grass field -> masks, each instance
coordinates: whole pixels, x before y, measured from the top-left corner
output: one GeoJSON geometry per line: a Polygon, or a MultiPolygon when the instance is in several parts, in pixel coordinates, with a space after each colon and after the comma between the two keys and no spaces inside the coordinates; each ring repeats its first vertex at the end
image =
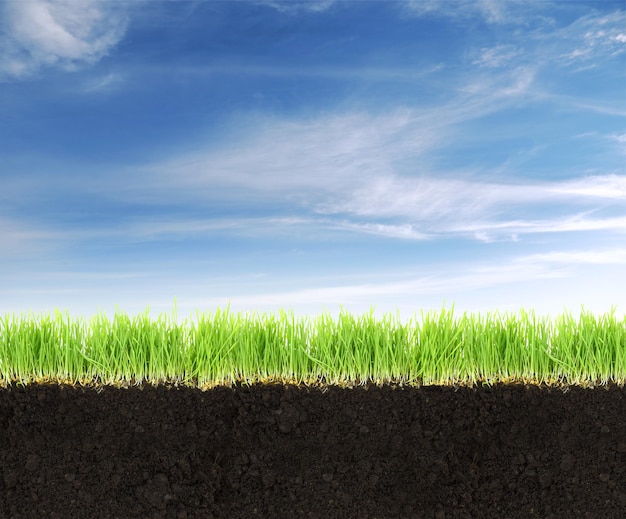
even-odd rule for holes
{"type": "Polygon", "coordinates": [[[57,312],[53,315],[5,315],[0,318],[0,385],[46,382],[114,385],[175,383],[206,388],[224,384],[276,381],[347,386],[366,383],[416,385],[468,385],[518,382],[585,385],[616,383],[622,385],[626,379],[626,318],[616,319],[614,309],[605,315],[594,315],[583,310],[577,319],[566,313],[554,319],[536,317],[533,311],[513,314],[465,314],[455,318],[453,308],[439,312],[423,314],[404,323],[388,314],[378,319],[371,313],[357,316],[342,311],[336,320],[325,314],[312,318],[299,318],[283,310],[276,314],[236,314],[220,309],[211,314],[196,313],[196,319],[178,323],[164,314],[152,320],[147,313],[133,317],[117,312],[111,321],[101,314],[88,320],[57,312]]]}

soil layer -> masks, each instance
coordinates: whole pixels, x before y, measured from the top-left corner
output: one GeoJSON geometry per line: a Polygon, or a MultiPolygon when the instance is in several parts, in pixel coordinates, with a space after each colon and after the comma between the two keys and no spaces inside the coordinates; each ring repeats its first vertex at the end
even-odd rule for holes
{"type": "Polygon", "coordinates": [[[276,385],[219,387],[206,391],[184,387],[146,386],[129,388],[31,385],[0,388],[0,516],[8,518],[325,518],[621,518],[626,517],[626,389],[615,386],[588,389],[511,385],[473,388],[368,386],[350,389],[276,385]]]}

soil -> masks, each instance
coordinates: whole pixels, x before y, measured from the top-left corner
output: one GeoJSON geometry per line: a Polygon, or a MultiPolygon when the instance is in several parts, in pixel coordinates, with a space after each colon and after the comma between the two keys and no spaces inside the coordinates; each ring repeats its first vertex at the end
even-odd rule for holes
{"type": "Polygon", "coordinates": [[[532,385],[498,385],[491,387],[423,387],[361,386],[352,388],[267,385],[217,387],[207,391],[185,387],[149,386],[127,388],[50,385],[13,386],[0,390],[0,516],[8,518],[354,518],[626,518],[626,391],[625,387],[561,388],[532,385]]]}

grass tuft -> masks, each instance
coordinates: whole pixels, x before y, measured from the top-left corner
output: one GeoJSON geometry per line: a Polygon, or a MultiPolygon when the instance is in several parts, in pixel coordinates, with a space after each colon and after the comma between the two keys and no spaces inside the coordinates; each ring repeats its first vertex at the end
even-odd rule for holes
{"type": "Polygon", "coordinates": [[[179,324],[163,314],[153,321],[147,313],[133,317],[117,312],[112,321],[101,315],[85,320],[55,311],[54,315],[0,316],[0,385],[48,382],[90,385],[99,384],[125,386],[147,382],[152,384],[169,383],[205,388],[236,383],[282,382],[312,385],[327,384],[350,386],[366,383],[412,385],[467,385],[505,383],[537,383],[591,386],[612,383],[623,385],[626,378],[626,319],[617,319],[613,308],[609,314],[595,316],[583,310],[578,321],[567,313],[551,320],[522,310],[519,314],[464,314],[459,318],[453,317],[454,309],[422,315],[421,322],[414,318],[404,324],[389,314],[377,320],[372,313],[358,316],[342,311],[336,321],[326,314],[313,318],[300,318],[282,310],[277,314],[232,314],[228,308],[211,314],[196,314],[196,320],[179,324]]]}

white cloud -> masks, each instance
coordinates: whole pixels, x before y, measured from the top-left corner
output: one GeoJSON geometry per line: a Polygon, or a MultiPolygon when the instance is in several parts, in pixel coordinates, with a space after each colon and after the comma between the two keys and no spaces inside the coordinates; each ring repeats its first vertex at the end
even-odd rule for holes
{"type": "MultiPolygon", "coordinates": [[[[393,176],[374,178],[351,190],[332,197],[330,201],[320,203],[316,208],[321,214],[351,214],[361,216],[388,217],[401,217],[415,223],[428,224],[428,229],[447,227],[450,222],[476,221],[487,216],[493,216],[505,209],[529,208],[543,203],[547,208],[557,203],[572,204],[583,199],[596,199],[623,200],[626,196],[626,178],[615,175],[557,182],[534,183],[530,182],[504,183],[485,182],[480,180],[450,179],[441,179],[424,176],[417,178],[393,176]]],[[[580,220],[581,225],[590,225],[588,220],[580,220]]],[[[495,220],[489,226],[496,227],[495,220]]]]}
{"type": "Polygon", "coordinates": [[[544,253],[525,256],[515,260],[520,263],[545,263],[574,264],[586,264],[605,265],[609,264],[626,265],[626,249],[622,248],[612,249],[593,251],[569,251],[544,253]]]}
{"type": "Polygon", "coordinates": [[[592,176],[584,178],[570,180],[548,188],[552,192],[561,194],[603,198],[614,200],[626,200],[626,175],[606,175],[604,176],[592,176]]]}
{"type": "Polygon", "coordinates": [[[298,66],[264,65],[248,63],[242,64],[196,65],[186,65],[177,67],[177,74],[188,75],[192,77],[210,77],[235,75],[239,76],[281,78],[312,78],[321,79],[326,78],[338,80],[354,80],[377,81],[386,80],[391,81],[414,82],[435,74],[445,69],[444,63],[439,63],[430,67],[413,69],[400,66],[376,67],[343,65],[339,67],[335,66],[298,66]]]}
{"type": "Polygon", "coordinates": [[[476,111],[473,116],[481,112],[485,115],[490,112],[494,112],[511,102],[513,98],[521,98],[532,93],[532,87],[538,69],[532,65],[523,64],[515,67],[508,67],[497,73],[492,72],[466,78],[458,89],[458,91],[470,97],[465,101],[470,108],[472,103],[476,105],[472,110],[476,111]]]}
{"type": "MultiPolygon", "coordinates": [[[[325,191],[324,178],[303,188],[277,184],[276,189],[283,193],[282,197],[314,208],[316,215],[308,216],[203,219],[174,218],[157,220],[127,222],[119,228],[92,232],[82,231],[65,233],[64,239],[80,239],[118,236],[122,240],[153,240],[168,236],[186,236],[226,232],[242,236],[290,236],[304,229],[309,240],[328,239],[328,231],[366,234],[401,240],[433,240],[437,238],[459,236],[472,238],[488,243],[498,241],[519,241],[521,235],[545,233],[588,232],[626,232],[626,216],[597,216],[597,210],[579,211],[580,203],[589,203],[598,200],[619,201],[624,198],[623,179],[617,176],[595,177],[557,182],[498,183],[459,179],[411,178],[390,176],[357,180],[351,176],[352,186],[338,179],[331,193],[325,191]],[[554,211],[559,206],[562,214],[548,218],[510,217],[514,213],[532,215],[554,211]],[[311,201],[316,199],[321,200],[316,206],[311,201]]],[[[239,195],[230,204],[240,204],[247,199],[256,199],[267,187],[261,185],[251,188],[241,183],[239,195]]],[[[294,215],[301,214],[301,208],[294,207],[294,215]]],[[[213,189],[219,193],[223,190],[215,183],[213,189]]]]}
{"type": "Polygon", "coordinates": [[[372,116],[361,113],[324,116],[300,122],[253,121],[256,130],[254,135],[240,139],[240,145],[212,152],[201,152],[146,168],[145,174],[150,180],[150,187],[142,180],[137,182],[144,193],[152,188],[156,190],[155,196],[160,197],[166,188],[172,196],[189,196],[190,188],[200,197],[215,196],[235,196],[243,200],[253,191],[257,202],[270,198],[275,201],[308,203],[324,192],[342,192],[362,183],[363,179],[390,175],[393,169],[393,157],[421,153],[437,143],[439,135],[436,128],[420,131],[409,111],[400,109],[390,115],[372,116]]]}
{"type": "MultiPolygon", "coordinates": [[[[437,170],[429,167],[429,153],[444,146],[453,137],[456,123],[487,113],[515,100],[499,93],[459,96],[447,105],[421,110],[400,109],[386,116],[361,113],[326,115],[298,122],[262,119],[239,121],[247,136],[229,139],[230,148],[197,152],[130,172],[123,172],[124,182],[113,182],[110,176],[89,188],[100,195],[136,203],[177,203],[200,208],[210,204],[228,204],[231,208],[267,205],[303,218],[288,221],[284,219],[229,219],[222,221],[179,221],[166,223],[151,222],[154,236],[170,225],[170,232],[213,232],[227,227],[240,234],[251,230],[281,232],[290,227],[343,230],[410,240],[431,239],[438,235],[463,234],[483,241],[514,240],[527,233],[589,231],[624,232],[625,218],[618,213],[607,217],[593,212],[626,199],[626,175],[600,175],[556,181],[527,180],[520,178],[503,181],[482,178],[476,173],[437,170]],[[549,218],[536,217],[545,214],[555,214],[549,218]]],[[[151,232],[149,228],[134,228],[138,235],[151,232]]]]}
{"type": "Polygon", "coordinates": [[[498,68],[510,64],[511,60],[521,55],[522,51],[513,46],[501,44],[490,48],[482,48],[480,51],[480,56],[471,63],[483,67],[494,68],[498,68]]]}
{"type": "Polygon", "coordinates": [[[603,15],[590,15],[579,18],[569,26],[564,28],[556,33],[560,45],[567,46],[571,49],[561,54],[561,62],[566,65],[577,65],[581,62],[593,62],[605,58],[610,58],[626,52],[626,36],[623,32],[626,21],[626,12],[618,10],[612,13],[603,15]]]}
{"type": "Polygon", "coordinates": [[[22,0],[13,2],[6,2],[0,7],[3,21],[4,36],[0,41],[1,56],[0,63],[0,76],[15,78],[25,77],[37,72],[41,67],[56,66],[69,70],[83,64],[95,63],[108,53],[122,38],[127,27],[122,3],[99,0],[84,0],[80,2],[72,0],[22,0]]]}
{"type": "Polygon", "coordinates": [[[604,101],[601,105],[595,98],[592,102],[588,99],[570,96],[559,93],[554,94],[546,93],[542,93],[544,100],[552,102],[569,111],[575,110],[592,112],[593,113],[618,117],[626,117],[626,110],[621,106],[615,103],[611,104],[610,101],[604,101]]]}
{"type": "Polygon", "coordinates": [[[326,218],[278,217],[259,217],[257,218],[230,218],[208,219],[184,218],[152,218],[148,221],[141,221],[128,222],[115,228],[95,230],[68,230],[62,233],[29,231],[6,233],[7,239],[11,238],[14,246],[18,240],[24,243],[28,242],[33,246],[43,238],[54,240],[58,243],[91,239],[114,239],[120,242],[127,241],[133,242],[158,240],[169,237],[187,238],[214,233],[226,232],[232,235],[256,237],[269,236],[291,235],[299,230],[306,230],[306,236],[311,239],[328,238],[328,232],[348,232],[409,240],[427,240],[433,236],[420,232],[411,224],[360,223],[326,218]]]}
{"type": "MultiPolygon", "coordinates": [[[[390,112],[375,114],[360,112],[327,114],[300,120],[275,120],[270,118],[242,119],[223,131],[232,135],[229,139],[232,144],[219,150],[207,151],[199,144],[200,151],[144,168],[136,189],[132,189],[132,179],[125,178],[123,195],[127,195],[149,197],[152,190],[159,197],[166,188],[169,197],[188,196],[191,188],[198,197],[216,196],[225,197],[236,193],[246,197],[245,193],[255,191],[255,196],[279,198],[285,202],[302,201],[316,207],[321,193],[339,194],[372,188],[372,182],[396,182],[397,163],[417,163],[416,167],[403,166],[412,176],[423,177],[429,173],[424,157],[431,151],[445,147],[456,132],[459,123],[481,117],[518,103],[520,97],[529,95],[536,71],[531,67],[522,66],[481,80],[457,93],[444,105],[410,108],[400,107],[390,112]]],[[[321,204],[334,203],[326,198],[321,204]]]]}
{"type": "Polygon", "coordinates": [[[452,224],[445,231],[452,233],[462,233],[473,234],[482,241],[488,242],[495,241],[502,235],[509,236],[515,241],[517,236],[525,234],[602,231],[617,232],[626,232],[626,217],[609,217],[602,219],[591,219],[585,213],[561,218],[538,220],[515,220],[503,222],[491,221],[476,221],[469,224],[452,224]]]}
{"type": "Polygon", "coordinates": [[[100,93],[109,92],[115,89],[124,81],[121,75],[116,73],[110,73],[103,76],[92,79],[85,83],[83,90],[84,93],[100,93]]]}
{"type": "MultiPolygon", "coordinates": [[[[277,305],[288,306],[314,303],[335,304],[347,304],[378,300],[382,296],[424,296],[436,294],[459,293],[495,286],[534,280],[564,277],[565,273],[559,270],[552,270],[539,265],[520,265],[512,264],[504,266],[478,266],[467,268],[463,274],[440,273],[394,282],[330,286],[252,295],[245,295],[229,298],[234,305],[257,307],[267,305],[277,305]]],[[[222,297],[213,299],[203,299],[203,305],[213,306],[222,302],[222,297]]]]}
{"type": "Polygon", "coordinates": [[[186,312],[209,311],[228,304],[233,312],[260,312],[294,308],[296,315],[312,315],[324,309],[338,311],[340,306],[353,313],[366,313],[372,304],[376,305],[376,313],[401,311],[405,319],[422,310],[440,311],[442,303],[454,303],[456,317],[462,311],[514,311],[523,307],[552,315],[559,315],[565,307],[575,313],[583,303],[587,310],[603,313],[612,305],[621,305],[622,315],[625,308],[622,288],[626,282],[626,271],[623,267],[626,251],[622,248],[602,250],[591,248],[587,250],[556,251],[516,257],[474,262],[459,257],[459,262],[446,265],[422,262],[415,271],[399,270],[317,277],[300,274],[297,279],[284,278],[272,279],[257,273],[249,273],[242,276],[207,276],[180,272],[175,276],[165,276],[157,270],[151,271],[96,270],[82,273],[49,270],[50,266],[28,278],[28,282],[15,277],[4,280],[3,301],[11,301],[11,305],[0,309],[0,313],[31,309],[35,301],[37,311],[44,309],[67,308],[74,315],[84,315],[102,308],[113,310],[118,304],[126,313],[144,313],[147,303],[152,310],[170,313],[174,297],[178,298],[179,322],[186,317],[186,312]],[[156,283],[146,283],[146,279],[160,280],[156,283]]]}
{"type": "MultiPolygon", "coordinates": [[[[74,177],[70,187],[89,194],[134,204],[180,204],[200,211],[215,204],[264,212],[264,206],[289,218],[270,214],[260,218],[186,219],[135,221],[93,234],[82,230],[65,234],[61,239],[85,239],[98,235],[125,236],[132,239],[157,239],[161,235],[183,235],[227,231],[242,235],[267,233],[288,235],[302,228],[314,239],[329,230],[368,234],[403,240],[420,240],[462,235],[486,242],[518,239],[526,234],[585,231],[625,232],[626,218],[623,212],[604,216],[598,210],[621,204],[626,198],[626,175],[600,175],[556,181],[482,178],[477,172],[440,170],[429,162],[431,152],[444,148],[455,137],[456,125],[517,102],[501,92],[515,89],[511,83],[498,89],[478,89],[476,93],[460,95],[445,105],[420,109],[399,109],[387,114],[372,115],[362,112],[319,116],[298,121],[261,118],[242,119],[223,131],[231,133],[228,147],[198,151],[144,167],[108,173],[97,177],[74,177]]],[[[4,189],[18,197],[22,191],[33,189],[18,178],[6,182],[4,189]]]]}
{"type": "Polygon", "coordinates": [[[376,223],[362,223],[340,222],[333,225],[333,227],[339,230],[344,230],[381,236],[387,238],[396,238],[408,240],[424,240],[433,237],[417,230],[414,225],[406,224],[393,225],[376,223]]]}
{"type": "Polygon", "coordinates": [[[258,4],[267,5],[281,12],[288,13],[297,13],[302,11],[315,12],[321,12],[326,10],[335,3],[336,0],[257,0],[258,4]]]}
{"type": "MultiPolygon", "coordinates": [[[[419,16],[434,16],[465,20],[477,17],[490,24],[522,24],[526,22],[531,9],[536,11],[537,3],[526,0],[477,0],[409,0],[406,4],[407,9],[413,14],[419,16]]],[[[551,4],[544,2],[546,6],[551,4]]]]}
{"type": "Polygon", "coordinates": [[[569,70],[580,72],[597,66],[598,61],[612,58],[626,52],[626,12],[619,9],[609,13],[599,13],[592,10],[589,14],[577,18],[569,25],[558,27],[556,20],[547,16],[557,4],[546,0],[541,2],[522,0],[413,0],[404,4],[408,13],[417,16],[429,16],[444,17],[463,24],[464,29],[471,30],[467,21],[476,18],[493,25],[517,25],[523,32],[523,37],[513,32],[515,46],[503,39],[498,45],[477,49],[469,49],[469,54],[475,56],[471,64],[486,68],[500,68],[508,65],[514,60],[518,62],[517,66],[532,66],[536,69],[558,66],[575,67],[569,70]]]}
{"type": "Polygon", "coordinates": [[[367,312],[370,303],[376,300],[376,314],[402,309],[405,320],[416,310],[431,308],[436,311],[441,309],[442,299],[449,304],[455,303],[456,315],[461,311],[516,311],[522,307],[553,316],[561,314],[564,309],[575,314],[583,303],[588,310],[600,313],[608,311],[607,305],[614,305],[624,301],[622,292],[615,284],[625,280],[623,271],[615,270],[624,264],[626,249],[602,251],[572,251],[524,256],[497,263],[486,262],[470,264],[455,265],[448,269],[425,264],[419,269],[424,273],[419,276],[396,272],[397,281],[342,283],[340,279],[335,284],[316,282],[314,287],[294,289],[278,286],[272,291],[249,292],[229,297],[218,296],[206,298],[200,295],[186,299],[184,306],[194,309],[230,305],[233,311],[266,310],[281,308],[296,308],[309,315],[320,310],[322,304],[325,309],[343,307],[353,312],[367,312]],[[601,273],[597,272],[597,265],[606,265],[601,273]]]}

